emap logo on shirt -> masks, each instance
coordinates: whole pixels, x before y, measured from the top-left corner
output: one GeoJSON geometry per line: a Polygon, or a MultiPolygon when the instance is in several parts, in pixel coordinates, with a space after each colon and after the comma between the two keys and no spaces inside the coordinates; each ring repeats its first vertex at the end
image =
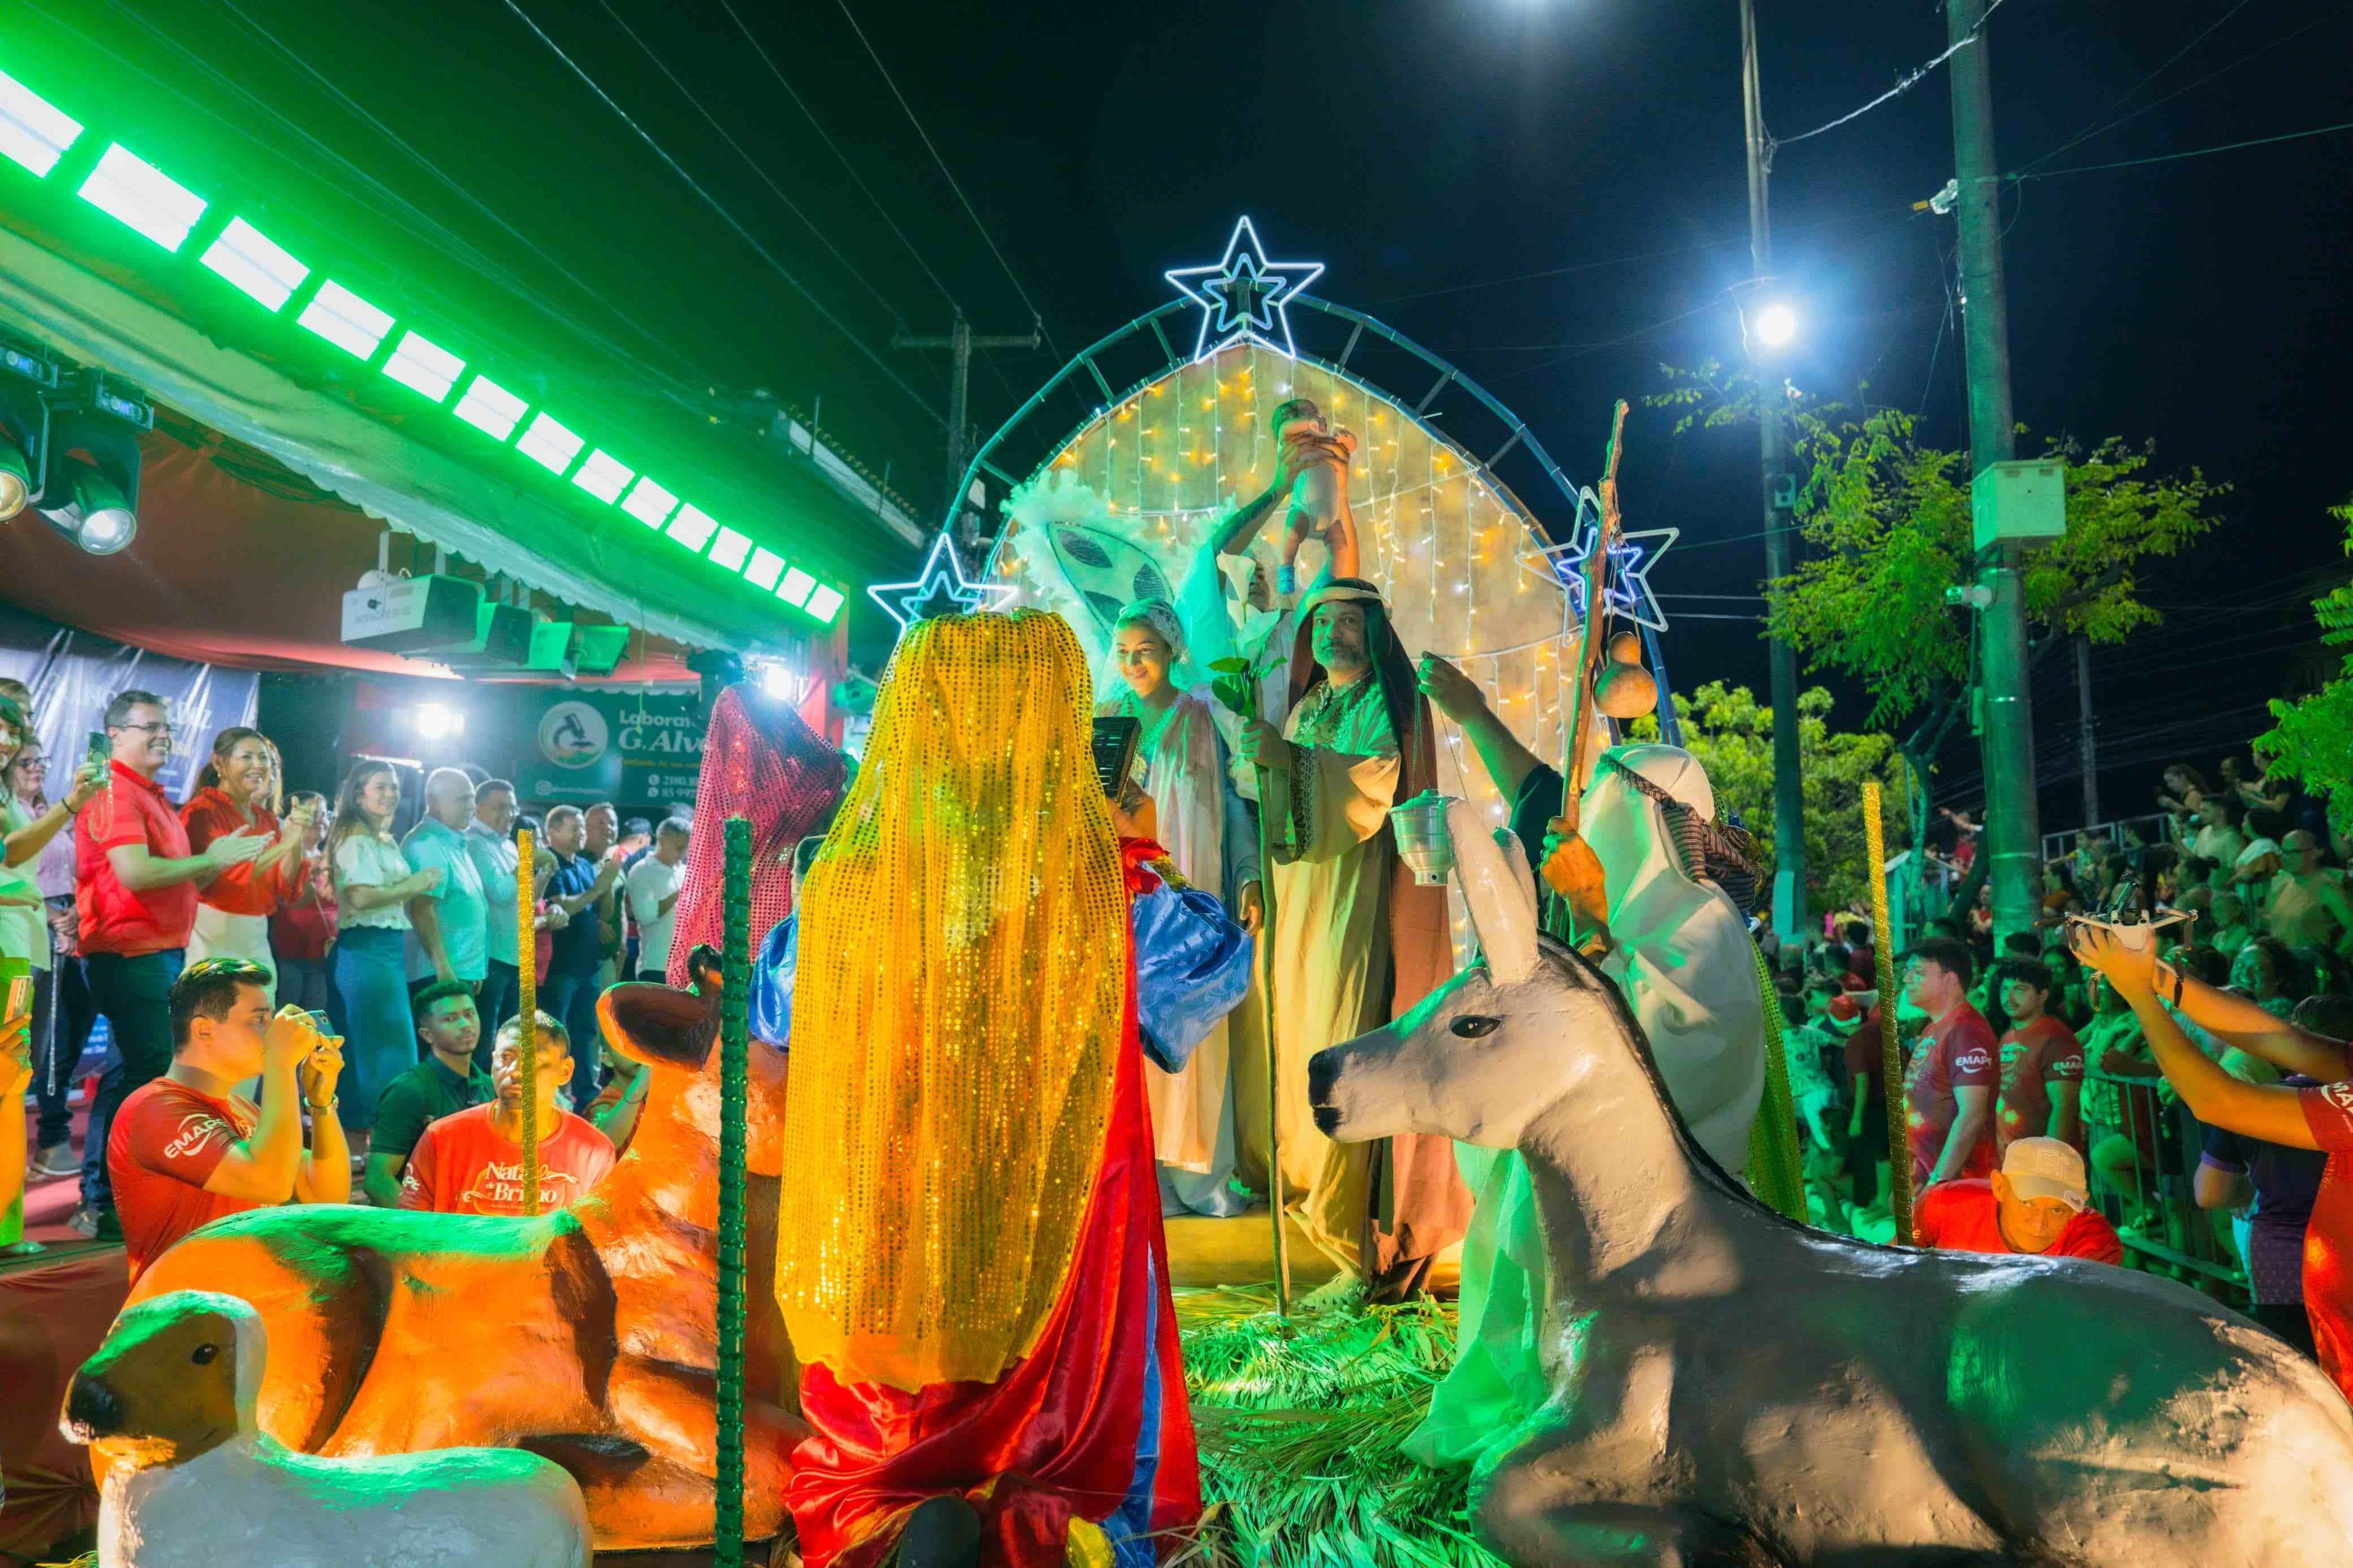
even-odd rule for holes
{"type": "Polygon", "coordinates": [[[207,1112],[195,1112],[184,1116],[174,1133],[163,1151],[163,1157],[167,1160],[175,1160],[198,1153],[207,1147],[216,1133],[222,1134],[225,1142],[233,1130],[214,1114],[207,1112]]]}
{"type": "Polygon", "coordinates": [[[2326,1085],[2321,1091],[2323,1097],[2342,1113],[2353,1118],[2353,1080],[2341,1080],[2326,1085]]]}
{"type": "Polygon", "coordinates": [[[1965,1051],[1954,1059],[1953,1068],[1956,1073],[1983,1072],[1991,1068],[1993,1058],[1990,1050],[1983,1047],[1976,1047],[1965,1051]]]}

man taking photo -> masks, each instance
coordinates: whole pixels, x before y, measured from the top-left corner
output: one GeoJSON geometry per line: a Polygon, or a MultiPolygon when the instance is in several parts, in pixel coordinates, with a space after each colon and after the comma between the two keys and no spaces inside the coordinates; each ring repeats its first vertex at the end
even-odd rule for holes
{"type": "Polygon", "coordinates": [[[351,1188],[348,1146],[334,1111],[336,1080],[343,1065],[339,1040],[321,1036],[309,1015],[288,1005],[272,1017],[268,1002],[271,973],[251,961],[222,957],[195,963],[168,988],[168,1016],[173,1055],[168,1072],[127,1096],[112,1122],[105,1149],[133,1282],[151,1262],[181,1237],[215,1218],[287,1202],[343,1203],[351,1188]],[[258,1074],[261,1079],[259,1105],[239,1096],[236,1086],[258,1074]],[[312,1125],[310,1149],[304,1147],[301,1112],[309,1110],[312,1125]]]}

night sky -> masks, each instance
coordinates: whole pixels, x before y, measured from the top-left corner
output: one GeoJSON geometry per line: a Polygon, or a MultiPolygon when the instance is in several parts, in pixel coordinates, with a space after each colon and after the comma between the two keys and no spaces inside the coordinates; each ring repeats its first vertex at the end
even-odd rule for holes
{"type": "MultiPolygon", "coordinates": [[[[1236,215],[1250,213],[1272,252],[1327,262],[1317,289],[1450,355],[1525,417],[1576,479],[1595,476],[1611,399],[1658,390],[1658,364],[1738,353],[1730,289],[1748,275],[1736,8],[1729,0],[1434,0],[1430,4],[1049,7],[675,0],[515,0],[825,310],[828,322],[501,0],[317,5],[306,0],[16,0],[0,32],[55,60],[87,60],[126,89],[121,110],[285,194],[349,212],[383,260],[614,377],[776,389],[926,509],[941,495],[944,360],[887,347],[893,328],[944,332],[953,297],[984,332],[1027,331],[1032,302],[1059,353],[1000,357],[975,374],[975,416],[986,434],[1071,353],[1166,298],[1163,268],[1214,259],[1236,215]],[[852,13],[1004,255],[1000,264],[852,29],[852,13]],[[428,216],[390,220],[384,193],[330,165],[340,153],[428,216]],[[472,246],[510,277],[496,283],[449,259],[448,243],[472,246]]],[[[2342,531],[2322,510],[2353,492],[2339,405],[2353,344],[2337,264],[2353,228],[2353,132],[2124,169],[2063,172],[2310,130],[2353,118],[2353,7],[2284,0],[2004,1],[1989,28],[2001,166],[2031,174],[2005,202],[2017,416],[2035,431],[2155,441],[2158,463],[2234,485],[2220,536],[2151,581],[2168,625],[2095,659],[2110,810],[2140,806],[2161,752],[2211,757],[2263,727],[2258,704],[2310,663],[2312,584],[2343,576],[2342,531]]],[[[1943,71],[1849,125],[1781,150],[1773,173],[1778,269],[1806,316],[1793,381],[1806,390],[1915,409],[1934,443],[1963,447],[1960,356],[1947,302],[1952,220],[1909,212],[1951,174],[1949,81],[1943,71]]],[[[1629,526],[1684,530],[1658,582],[1672,597],[1667,658],[1679,689],[1718,677],[1764,687],[1763,650],[1747,621],[1760,573],[1753,431],[1669,435],[1670,416],[1637,408],[1623,484],[1629,526]]],[[[1932,5],[1759,4],[1766,121],[1787,139],[1855,108],[1944,47],[1945,18],[1932,5]]],[[[2037,679],[2046,821],[2075,821],[2073,668],[2063,653],[2037,679]]],[[[1947,749],[1942,789],[1966,803],[1977,768],[1966,743],[1947,749]]]]}

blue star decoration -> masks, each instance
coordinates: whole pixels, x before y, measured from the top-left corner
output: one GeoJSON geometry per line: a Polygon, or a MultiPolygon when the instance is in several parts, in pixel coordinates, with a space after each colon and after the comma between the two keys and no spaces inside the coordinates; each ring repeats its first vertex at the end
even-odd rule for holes
{"type": "Polygon", "coordinates": [[[966,578],[949,536],[944,531],[936,538],[918,580],[869,585],[869,594],[902,630],[913,622],[943,616],[1005,608],[1016,591],[1013,584],[976,583],[966,578]]]}
{"type": "Polygon", "coordinates": [[[1323,263],[1270,261],[1249,217],[1239,218],[1220,262],[1214,265],[1172,269],[1164,275],[1182,294],[1204,309],[1194,358],[1198,363],[1237,341],[1258,341],[1293,358],[1297,357],[1285,307],[1324,271],[1323,263]]]}
{"type": "MultiPolygon", "coordinates": [[[[1608,612],[1660,633],[1669,627],[1649,580],[1649,574],[1681,533],[1676,527],[1620,534],[1612,544],[1603,593],[1608,612]]],[[[1581,624],[1586,618],[1585,565],[1599,537],[1599,521],[1584,522],[1585,507],[1580,506],[1580,524],[1567,543],[1524,551],[1520,559],[1525,568],[1558,580],[1567,589],[1573,616],[1581,624]]]]}

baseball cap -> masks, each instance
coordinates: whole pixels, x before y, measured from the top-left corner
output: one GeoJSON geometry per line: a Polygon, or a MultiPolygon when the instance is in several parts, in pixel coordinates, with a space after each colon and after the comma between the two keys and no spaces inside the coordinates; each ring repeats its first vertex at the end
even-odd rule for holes
{"type": "Polygon", "coordinates": [[[2010,1145],[2002,1160],[2002,1171],[2011,1188],[2022,1199],[2057,1198],[2078,1213],[2089,1203],[2084,1158],[2069,1142],[2046,1137],[2029,1137],[2017,1140],[2010,1145]]]}
{"type": "Polygon", "coordinates": [[[1862,1019],[1862,1008],[1850,994],[1833,996],[1826,1006],[1826,1016],[1834,1025],[1848,1029],[1859,1026],[1862,1019]]]}

